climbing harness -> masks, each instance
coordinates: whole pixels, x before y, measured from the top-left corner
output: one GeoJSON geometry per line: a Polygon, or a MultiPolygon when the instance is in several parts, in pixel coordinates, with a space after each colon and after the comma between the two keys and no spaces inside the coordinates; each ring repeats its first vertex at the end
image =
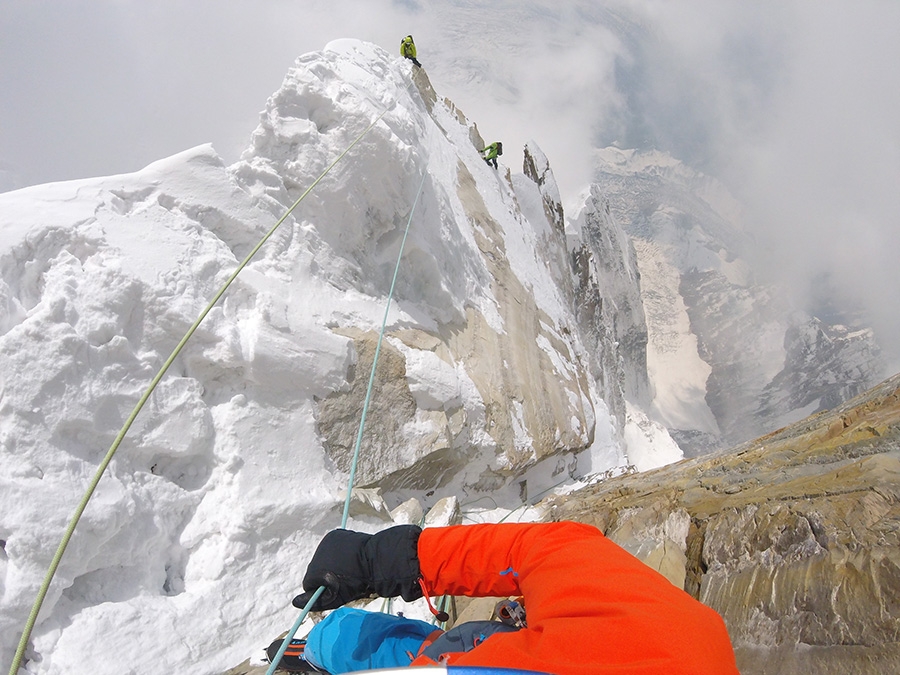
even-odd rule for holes
{"type": "MultiPolygon", "coordinates": [[[[137,416],[169,368],[206,317],[240,273],[251,261],[257,253],[301,202],[335,166],[356,146],[393,106],[393,104],[379,114],[371,124],[323,171],[254,247],[210,301],[164,363],[127,419],[100,465],[69,523],[48,570],[26,623],[8,675],[16,675],[18,671],[43,602],[71,538],[80,519],[107,468],[137,416]]],[[[349,506],[349,491],[348,503],[345,507],[345,514],[349,506]]]]}
{"type": "MultiPolygon", "coordinates": [[[[382,323],[370,373],[354,450],[348,481],[348,486],[340,528],[345,529],[348,521],[352,490],[355,480],[364,427],[373,389],[376,369],[385,332],[390,308],[402,257],[412,220],[428,173],[423,171],[423,175],[409,216],[401,243],[389,292],[382,323]]],[[[325,586],[320,586],[301,612],[291,629],[285,637],[279,650],[271,662],[265,675],[272,675],[276,670],[281,659],[296,633],[320,595],[324,592],[325,586]]]]}

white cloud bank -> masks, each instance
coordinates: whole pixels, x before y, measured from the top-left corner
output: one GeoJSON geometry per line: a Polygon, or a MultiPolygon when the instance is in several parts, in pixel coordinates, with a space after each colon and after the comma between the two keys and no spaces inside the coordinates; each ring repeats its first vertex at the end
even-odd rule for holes
{"type": "Polygon", "coordinates": [[[615,143],[621,147],[657,147],[725,181],[747,207],[747,221],[761,243],[761,259],[794,289],[800,302],[811,303],[814,295],[835,297],[844,306],[868,310],[887,347],[900,343],[900,325],[894,268],[900,253],[900,124],[900,4],[890,0],[792,0],[749,3],[739,0],[578,0],[497,0],[481,3],[459,0],[214,1],[130,0],[64,3],[10,0],[0,15],[0,167],[0,188],[136,170],[150,162],[208,141],[230,162],[243,150],[266,100],[297,55],[320,49],[333,38],[356,37],[394,50],[405,33],[415,34],[423,62],[440,94],[451,97],[477,124],[486,138],[504,140],[506,163],[517,168],[523,143],[534,138],[549,157],[568,205],[591,179],[591,148],[615,143]]]}

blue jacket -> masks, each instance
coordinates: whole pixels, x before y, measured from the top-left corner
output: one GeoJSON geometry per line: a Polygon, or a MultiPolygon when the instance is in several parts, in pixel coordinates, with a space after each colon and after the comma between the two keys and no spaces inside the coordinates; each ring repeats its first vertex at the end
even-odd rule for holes
{"type": "Polygon", "coordinates": [[[312,664],[333,674],[380,668],[395,668],[399,665],[406,666],[415,658],[426,639],[437,630],[435,626],[427,622],[353,608],[341,607],[331,613],[314,627],[307,637],[305,656],[312,664]]]}

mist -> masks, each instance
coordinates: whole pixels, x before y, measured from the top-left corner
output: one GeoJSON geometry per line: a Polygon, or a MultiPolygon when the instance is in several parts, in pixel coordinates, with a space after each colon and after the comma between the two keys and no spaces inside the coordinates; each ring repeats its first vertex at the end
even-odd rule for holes
{"type": "Polygon", "coordinates": [[[759,243],[755,262],[762,275],[781,281],[799,307],[865,321],[874,327],[896,370],[900,370],[900,310],[894,269],[900,252],[900,40],[900,4],[891,0],[836,1],[650,0],[492,0],[249,1],[101,0],[62,3],[45,0],[11,0],[0,11],[0,189],[136,170],[153,161],[209,141],[228,163],[240,157],[267,101],[296,57],[343,36],[371,41],[396,54],[401,36],[414,34],[421,60],[439,94],[450,98],[479,128],[486,141],[502,140],[506,151],[501,160],[518,172],[524,143],[534,139],[550,158],[570,216],[592,178],[594,147],[657,148],[722,181],[745,206],[744,225],[759,243]]]}

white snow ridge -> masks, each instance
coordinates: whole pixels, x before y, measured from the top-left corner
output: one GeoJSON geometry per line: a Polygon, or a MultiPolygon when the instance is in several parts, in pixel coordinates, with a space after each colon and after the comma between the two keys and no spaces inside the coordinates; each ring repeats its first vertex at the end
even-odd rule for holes
{"type": "MultiPolygon", "coordinates": [[[[424,72],[372,45],[345,39],[299,59],[270,99],[241,161],[226,167],[211,146],[199,146],[130,174],[38,186],[0,195],[0,662],[9,664],[37,591],[68,521],[103,456],[150,381],[195,319],[249,251],[328,165],[384,111],[384,116],[283,223],[204,321],[139,415],[81,520],[43,606],[27,654],[27,672],[47,674],[219,673],[255,654],[297,617],[291,603],[312,550],[323,534],[338,525],[350,451],[403,232],[424,174],[424,186],[404,249],[363,446],[358,486],[380,488],[389,509],[415,496],[427,507],[443,497],[457,496],[463,507],[515,507],[559,483],[626,465],[625,406],[605,403],[622,377],[593,361],[575,318],[565,233],[552,205],[557,196],[543,156],[534,145],[542,182],[490,168],[478,157],[481,135],[452,104],[437,98],[424,72]]],[[[641,418],[640,455],[654,466],[681,456],[663,429],[641,418]]],[[[386,510],[371,509],[349,523],[355,529],[384,528],[386,510]]]]}

